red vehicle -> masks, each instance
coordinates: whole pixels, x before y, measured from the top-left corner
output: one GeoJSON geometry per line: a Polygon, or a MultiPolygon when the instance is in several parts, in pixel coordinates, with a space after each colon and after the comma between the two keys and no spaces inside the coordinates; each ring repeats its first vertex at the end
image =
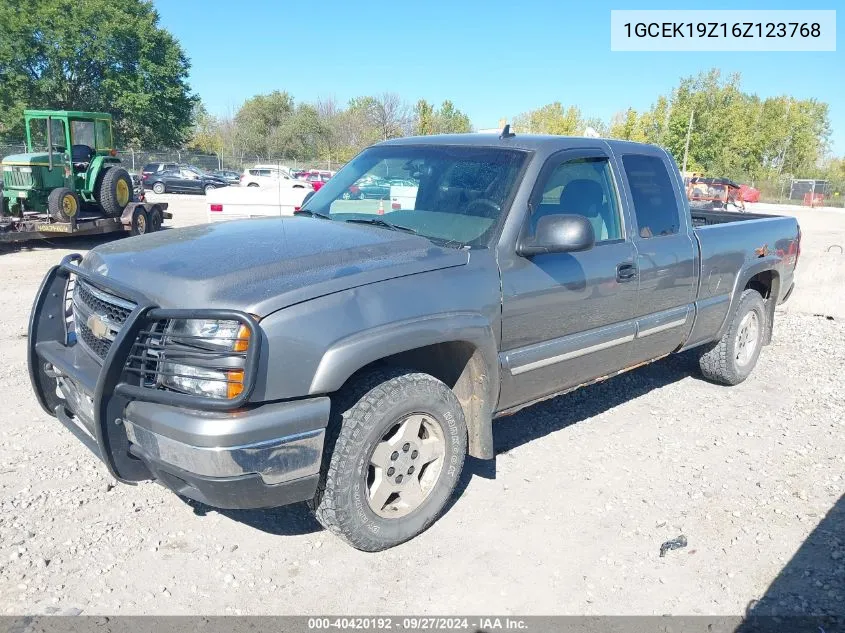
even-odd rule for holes
{"type": "Polygon", "coordinates": [[[311,183],[315,191],[318,191],[332,176],[331,172],[321,171],[312,171],[305,176],[304,180],[311,183]]]}
{"type": "Polygon", "coordinates": [[[744,184],[739,187],[741,197],[744,202],[753,203],[759,202],[760,198],[760,191],[755,188],[745,184],[744,184]]]}

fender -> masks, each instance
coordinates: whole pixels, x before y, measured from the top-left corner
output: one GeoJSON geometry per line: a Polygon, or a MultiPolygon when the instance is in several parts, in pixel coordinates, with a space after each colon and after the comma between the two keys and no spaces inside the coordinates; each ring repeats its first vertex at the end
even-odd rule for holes
{"type": "Polygon", "coordinates": [[[770,271],[774,274],[771,292],[772,300],[767,302],[767,317],[767,322],[765,345],[770,342],[774,311],[778,298],[780,282],[780,275],[777,267],[781,262],[781,258],[775,254],[763,258],[757,259],[743,268],[737,275],[728,309],[721,325],[713,340],[718,341],[722,338],[729,325],[738,304],[744,288],[751,278],[760,273],[770,271]]]}
{"type": "Polygon", "coordinates": [[[85,185],[85,190],[95,193],[103,174],[105,173],[105,170],[116,165],[120,165],[121,161],[116,158],[108,156],[97,155],[92,159],[86,174],[85,185]]]}
{"type": "Polygon", "coordinates": [[[478,313],[460,312],[421,317],[382,326],[358,333],[338,341],[327,350],[321,359],[310,386],[309,396],[335,392],[358,370],[375,361],[396,354],[439,343],[467,342],[475,347],[474,359],[480,359],[480,365],[472,378],[474,384],[469,384],[469,393],[457,393],[467,414],[470,456],[493,458],[492,413],[498,401],[500,384],[500,372],[496,339],[489,320],[478,313]]]}

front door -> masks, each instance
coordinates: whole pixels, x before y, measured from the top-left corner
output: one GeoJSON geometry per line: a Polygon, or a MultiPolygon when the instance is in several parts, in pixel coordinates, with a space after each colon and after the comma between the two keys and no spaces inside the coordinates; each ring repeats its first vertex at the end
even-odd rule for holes
{"type": "Polygon", "coordinates": [[[635,333],[634,313],[638,286],[636,248],[626,230],[626,223],[611,159],[603,149],[567,149],[551,157],[542,171],[532,197],[525,231],[533,231],[539,217],[551,214],[576,214],[586,216],[593,225],[596,242],[592,249],[583,252],[548,254],[522,258],[515,253],[501,262],[503,293],[502,351],[500,360],[504,368],[499,411],[552,394],[620,369],[626,365],[635,333]]]}

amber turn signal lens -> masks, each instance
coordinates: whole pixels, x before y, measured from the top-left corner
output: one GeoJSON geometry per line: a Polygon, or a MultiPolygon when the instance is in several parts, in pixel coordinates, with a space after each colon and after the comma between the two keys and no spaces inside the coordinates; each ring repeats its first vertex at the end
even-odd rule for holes
{"type": "Polygon", "coordinates": [[[227,386],[227,399],[234,399],[242,393],[244,389],[243,379],[244,379],[244,370],[231,370],[226,373],[228,381],[227,386]]]}
{"type": "Polygon", "coordinates": [[[244,352],[248,350],[250,338],[250,329],[245,325],[241,325],[238,331],[233,350],[237,352],[244,352]]]}

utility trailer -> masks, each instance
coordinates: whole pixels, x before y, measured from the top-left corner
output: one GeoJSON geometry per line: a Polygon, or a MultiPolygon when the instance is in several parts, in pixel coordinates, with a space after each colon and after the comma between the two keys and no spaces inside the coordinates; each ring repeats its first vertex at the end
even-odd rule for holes
{"type": "Polygon", "coordinates": [[[0,243],[25,241],[39,239],[49,239],[69,235],[80,236],[104,234],[120,231],[127,231],[134,235],[141,235],[161,230],[164,219],[172,219],[172,214],[167,209],[168,203],[129,202],[119,217],[103,217],[103,213],[96,211],[81,211],[66,222],[58,221],[52,218],[49,213],[39,212],[24,212],[20,215],[4,215],[0,212],[0,243]]]}

